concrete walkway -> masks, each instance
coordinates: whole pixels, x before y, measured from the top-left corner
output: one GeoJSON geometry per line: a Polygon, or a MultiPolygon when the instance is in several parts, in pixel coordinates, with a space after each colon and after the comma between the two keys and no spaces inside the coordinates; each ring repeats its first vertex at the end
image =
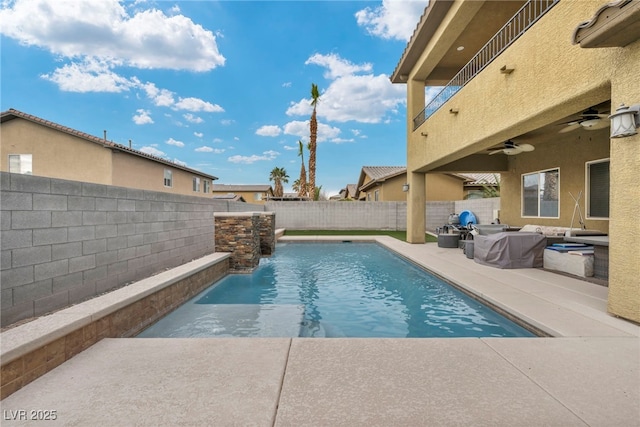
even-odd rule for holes
{"type": "Polygon", "coordinates": [[[11,420],[55,411],[57,425],[101,426],[397,426],[640,426],[640,327],[605,313],[607,288],[538,269],[501,270],[476,264],[459,250],[438,248],[435,244],[411,245],[386,237],[375,240],[453,282],[482,296],[494,306],[520,317],[555,338],[350,339],[260,338],[238,339],[105,339],[2,401],[2,426],[37,424],[46,426],[48,422],[11,420]]]}

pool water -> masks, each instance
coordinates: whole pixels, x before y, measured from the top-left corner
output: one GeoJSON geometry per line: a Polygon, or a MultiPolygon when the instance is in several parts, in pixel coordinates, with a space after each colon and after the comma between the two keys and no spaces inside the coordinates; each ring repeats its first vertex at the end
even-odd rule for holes
{"type": "Polygon", "coordinates": [[[284,336],[327,337],[530,337],[535,335],[422,269],[374,243],[337,242],[333,243],[279,243],[273,257],[261,259],[259,267],[251,274],[231,274],[220,280],[138,335],[144,337],[284,336]]]}

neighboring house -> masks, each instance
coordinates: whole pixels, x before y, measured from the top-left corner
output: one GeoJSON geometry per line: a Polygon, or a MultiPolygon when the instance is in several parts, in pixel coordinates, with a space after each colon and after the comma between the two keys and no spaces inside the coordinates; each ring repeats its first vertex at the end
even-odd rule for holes
{"type": "Polygon", "coordinates": [[[237,195],[232,193],[230,194],[214,195],[212,199],[229,201],[242,202],[246,202],[244,198],[240,195],[237,195]]]}
{"type": "Polygon", "coordinates": [[[0,151],[1,159],[0,170],[13,173],[29,174],[46,177],[148,190],[199,196],[210,196],[212,182],[218,178],[155,156],[150,155],[123,145],[54,123],[10,108],[0,114],[0,134],[1,138],[0,151]]]}
{"type": "Polygon", "coordinates": [[[340,190],[339,195],[336,199],[343,200],[351,200],[356,199],[357,188],[357,184],[347,184],[344,188],[340,190]]]}
{"type": "Polygon", "coordinates": [[[363,166],[356,187],[355,199],[363,201],[406,201],[406,194],[403,190],[403,186],[406,182],[406,168],[397,166],[363,166]]]}
{"type": "Polygon", "coordinates": [[[231,195],[241,197],[248,203],[263,204],[268,200],[273,199],[273,188],[269,185],[242,185],[220,184],[214,184],[212,192],[215,196],[221,195],[226,196],[231,195]]]}
{"type": "Polygon", "coordinates": [[[312,199],[308,197],[304,196],[299,196],[298,193],[292,192],[286,192],[288,193],[284,193],[281,197],[270,197],[269,201],[312,201],[312,199]]]}
{"type": "Polygon", "coordinates": [[[463,186],[464,199],[472,199],[488,197],[499,197],[500,185],[500,174],[488,174],[461,174],[465,179],[463,186]]]}
{"type": "MultiPolygon", "coordinates": [[[[407,180],[406,166],[364,166],[361,171],[354,198],[360,201],[407,201],[407,196],[406,188],[407,180]]],[[[459,174],[448,174],[437,173],[425,175],[425,191],[427,201],[449,201],[462,200],[464,196],[464,184],[469,178],[459,174]]]]}
{"type": "Polygon", "coordinates": [[[637,250],[640,234],[637,215],[640,210],[640,135],[631,131],[623,138],[610,138],[610,115],[622,104],[640,104],[640,89],[638,69],[640,54],[640,1],[571,0],[555,1],[493,1],[431,0],[391,77],[392,83],[407,84],[407,160],[410,189],[407,223],[407,240],[413,243],[425,242],[425,174],[433,172],[464,173],[500,173],[501,222],[514,226],[529,224],[565,227],[578,226],[576,208],[584,215],[586,227],[608,233],[608,311],[640,323],[640,286],[637,250]]]}

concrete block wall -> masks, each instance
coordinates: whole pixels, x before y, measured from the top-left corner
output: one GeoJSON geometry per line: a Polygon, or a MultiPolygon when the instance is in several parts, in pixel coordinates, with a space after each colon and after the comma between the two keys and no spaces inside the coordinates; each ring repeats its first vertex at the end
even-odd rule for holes
{"type": "Polygon", "coordinates": [[[344,230],[367,229],[390,230],[401,230],[406,229],[406,203],[402,202],[341,202],[331,201],[309,202],[275,202],[271,201],[266,203],[266,210],[276,213],[276,228],[285,228],[303,230],[320,230],[325,229],[344,230]]]}
{"type": "Polygon", "coordinates": [[[1,253],[0,275],[1,325],[5,326],[23,319],[43,314],[78,302],[101,293],[184,263],[214,251],[214,233],[213,212],[244,208],[251,211],[264,210],[264,206],[86,183],[2,172],[0,176],[1,189],[0,197],[1,253]]]}
{"type": "MultiPolygon", "coordinates": [[[[334,201],[320,202],[275,202],[271,201],[266,203],[266,210],[276,214],[276,228],[285,228],[299,230],[406,230],[407,202],[338,202],[334,201]]],[[[493,210],[500,208],[500,198],[493,199],[476,199],[461,201],[431,201],[426,203],[426,230],[434,232],[436,228],[447,224],[449,215],[453,213],[459,213],[463,210],[471,210],[481,223],[490,224],[493,220],[493,210]]]]}
{"type": "Polygon", "coordinates": [[[474,199],[458,201],[455,202],[455,212],[459,213],[465,210],[471,211],[476,217],[479,224],[490,224],[495,221],[494,211],[499,211],[500,207],[500,198],[485,198],[481,199],[474,199]]]}

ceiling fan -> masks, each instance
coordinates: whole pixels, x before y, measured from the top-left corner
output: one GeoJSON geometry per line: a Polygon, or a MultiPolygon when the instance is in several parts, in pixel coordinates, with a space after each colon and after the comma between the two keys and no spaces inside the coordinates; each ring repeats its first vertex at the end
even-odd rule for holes
{"type": "Polygon", "coordinates": [[[602,120],[607,118],[609,114],[599,114],[597,110],[593,108],[590,108],[582,113],[579,119],[572,120],[561,124],[568,126],[558,131],[561,133],[572,131],[581,128],[581,127],[588,130],[593,130],[602,129],[608,127],[610,124],[609,120],[602,120]]]}
{"type": "Polygon", "coordinates": [[[519,154],[523,152],[529,152],[534,151],[535,147],[529,144],[517,144],[510,140],[506,140],[503,147],[497,148],[493,148],[489,149],[489,155],[497,154],[501,152],[507,155],[514,155],[519,154]]]}

